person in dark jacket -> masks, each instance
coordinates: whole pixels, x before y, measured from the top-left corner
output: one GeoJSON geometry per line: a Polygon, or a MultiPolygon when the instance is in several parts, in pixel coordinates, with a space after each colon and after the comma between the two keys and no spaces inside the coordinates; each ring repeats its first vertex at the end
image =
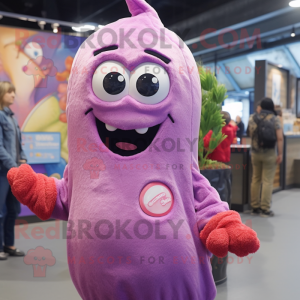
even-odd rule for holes
{"type": "Polygon", "coordinates": [[[242,142],[242,138],[244,134],[245,128],[245,126],[240,116],[237,116],[236,118],[236,122],[238,129],[236,134],[237,136],[240,140],[240,142],[242,142]]]}
{"type": "Polygon", "coordinates": [[[13,104],[15,97],[15,88],[10,82],[0,82],[0,260],[6,260],[8,256],[24,256],[24,252],[17,249],[14,245],[14,231],[15,221],[20,211],[20,204],[13,195],[7,179],[7,174],[9,169],[19,166],[22,163],[26,163],[26,157],[22,149],[21,137],[21,133],[17,122],[13,116],[13,113],[9,107],[13,104]]]}

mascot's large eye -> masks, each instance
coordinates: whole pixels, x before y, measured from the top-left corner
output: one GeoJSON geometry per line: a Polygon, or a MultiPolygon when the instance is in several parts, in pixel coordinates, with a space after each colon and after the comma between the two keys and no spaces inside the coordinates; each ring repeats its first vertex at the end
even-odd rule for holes
{"type": "Polygon", "coordinates": [[[130,82],[129,94],[138,101],[147,104],[156,104],[160,102],[166,98],[169,92],[170,88],[170,80],[167,71],[161,66],[157,64],[153,63],[143,63],[136,68],[132,73],[131,77],[130,82]]]}
{"type": "Polygon", "coordinates": [[[128,94],[129,84],[129,79],[130,73],[123,65],[118,62],[114,61],[107,61],[98,66],[93,76],[92,83],[92,87],[95,94],[101,100],[110,102],[117,101],[121,99],[128,94]]]}

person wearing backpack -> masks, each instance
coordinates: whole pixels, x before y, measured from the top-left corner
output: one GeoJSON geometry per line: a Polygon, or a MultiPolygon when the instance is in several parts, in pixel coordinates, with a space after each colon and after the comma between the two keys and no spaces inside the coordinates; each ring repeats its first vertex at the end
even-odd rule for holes
{"type": "Polygon", "coordinates": [[[283,134],[281,122],[274,108],[273,100],[269,98],[263,98],[260,104],[262,110],[250,116],[249,123],[249,132],[251,139],[251,157],[253,172],[251,186],[251,197],[252,215],[260,215],[263,217],[271,217],[275,214],[270,210],[274,178],[276,170],[276,165],[282,163],[283,141],[283,134]]]}

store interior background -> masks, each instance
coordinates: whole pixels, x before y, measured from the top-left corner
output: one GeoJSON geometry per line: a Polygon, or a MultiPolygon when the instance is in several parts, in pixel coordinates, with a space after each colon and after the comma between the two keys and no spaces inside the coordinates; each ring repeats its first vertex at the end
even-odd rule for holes
{"type": "MultiPolygon", "coordinates": [[[[283,76],[281,83],[283,85],[289,82],[288,95],[282,95],[276,104],[284,108],[285,132],[293,131],[290,125],[296,117],[297,103],[297,80],[300,76],[300,32],[299,9],[288,5],[290,1],[286,0],[261,1],[257,0],[204,0],[200,1],[192,0],[183,1],[175,0],[167,0],[163,1],[151,0],[147,1],[155,8],[166,27],[176,32],[190,48],[197,62],[203,65],[216,74],[219,82],[225,84],[228,91],[228,98],[224,103],[223,108],[231,113],[233,120],[239,114],[247,126],[249,116],[255,109],[255,81],[255,60],[266,60],[283,70],[289,70],[288,78],[283,76]]],[[[0,2],[0,25],[30,29],[51,32],[57,30],[61,33],[85,38],[94,31],[76,32],[72,28],[87,24],[97,28],[121,18],[130,16],[127,9],[125,1],[121,0],[96,2],[92,0],[83,1],[77,0],[72,6],[70,1],[51,1],[51,4],[46,1],[24,0],[18,2],[4,1],[0,2]]],[[[272,88],[266,92],[266,96],[272,97],[272,88]]]]}
{"type": "MultiPolygon", "coordinates": [[[[290,248],[281,246],[283,242],[288,245],[293,238],[291,232],[300,227],[299,205],[300,168],[300,8],[289,6],[290,0],[148,0],[158,13],[165,26],[178,34],[191,50],[197,62],[216,74],[218,81],[226,86],[229,97],[224,101],[223,110],[228,111],[234,121],[239,114],[247,128],[249,117],[255,110],[260,99],[265,96],[273,98],[276,105],[281,107],[283,114],[283,126],[285,138],[284,161],[277,171],[274,183],[274,206],[277,216],[271,220],[258,220],[246,214],[249,209],[251,170],[250,141],[246,137],[240,141],[242,148],[233,147],[231,166],[247,164],[247,169],[233,169],[233,192],[232,207],[242,213],[243,222],[251,222],[253,229],[258,232],[262,243],[262,255],[258,254],[251,265],[234,263],[228,267],[228,282],[218,288],[217,300],[264,299],[282,300],[287,297],[297,297],[297,276],[290,273],[290,268],[297,268],[294,258],[298,256],[300,248],[299,238],[290,248]],[[291,275],[283,278],[282,273],[291,275]],[[278,269],[282,270],[279,277],[278,269]]],[[[130,15],[124,0],[78,0],[74,1],[64,0],[39,1],[35,0],[5,0],[0,2],[0,80],[11,80],[19,90],[23,88],[32,102],[25,108],[15,107],[22,112],[28,110],[24,116],[19,119],[21,128],[28,131],[38,131],[53,132],[56,127],[61,135],[61,163],[55,166],[45,164],[35,165],[35,170],[49,175],[62,173],[67,160],[66,139],[66,126],[62,116],[65,110],[57,104],[64,96],[59,84],[67,84],[67,77],[61,80],[49,76],[47,89],[28,90],[28,85],[33,85],[33,78],[21,73],[24,63],[19,61],[24,57],[24,61],[35,58],[34,53],[23,51],[18,59],[14,53],[13,62],[7,60],[8,54],[3,50],[8,42],[3,38],[10,35],[14,43],[17,38],[9,30],[25,30],[29,31],[28,42],[33,35],[53,36],[57,35],[71,37],[78,42],[77,48],[53,49],[49,52],[43,49],[54,63],[58,72],[66,72],[66,58],[73,58],[80,44],[92,33],[107,24],[130,15]],[[51,119],[45,118],[43,125],[31,127],[30,119],[37,104],[46,100],[54,104],[51,119]]],[[[64,295],[63,299],[79,299],[67,272],[66,263],[59,270],[63,284],[59,284],[54,278],[50,284],[64,295]]],[[[24,283],[21,275],[15,275],[12,271],[6,272],[0,270],[0,290],[10,282],[14,281],[24,288],[24,295],[31,295],[30,287],[36,282],[32,280],[24,283]]],[[[22,207],[21,218],[30,222],[38,221],[27,208],[22,207]]],[[[39,290],[49,290],[49,295],[43,296],[44,300],[53,298],[53,288],[46,283],[39,283],[39,290]]],[[[63,239],[62,244],[54,243],[60,250],[59,259],[64,260],[66,251],[63,239]]],[[[17,299],[16,292],[11,288],[3,299],[17,299]]],[[[27,241],[19,240],[26,245],[27,241]]]]}

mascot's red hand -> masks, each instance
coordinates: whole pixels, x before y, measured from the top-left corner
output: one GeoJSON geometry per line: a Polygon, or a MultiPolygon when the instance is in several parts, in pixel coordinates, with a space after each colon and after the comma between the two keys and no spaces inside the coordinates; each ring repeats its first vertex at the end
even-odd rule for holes
{"type": "Polygon", "coordinates": [[[54,178],[50,178],[42,174],[36,174],[29,165],[23,164],[18,168],[14,168],[10,169],[7,175],[8,180],[11,187],[12,192],[19,202],[29,207],[30,210],[37,215],[40,219],[45,220],[49,219],[52,213],[55,206],[57,195],[57,191],[55,182],[54,178]]]}
{"type": "Polygon", "coordinates": [[[216,256],[221,258],[226,256],[229,251],[235,254],[240,257],[246,256],[251,253],[255,253],[259,249],[260,245],[256,232],[242,223],[240,216],[237,212],[233,211],[227,211],[218,214],[213,217],[206,225],[200,234],[200,238],[202,242],[210,252],[216,256]]]}

